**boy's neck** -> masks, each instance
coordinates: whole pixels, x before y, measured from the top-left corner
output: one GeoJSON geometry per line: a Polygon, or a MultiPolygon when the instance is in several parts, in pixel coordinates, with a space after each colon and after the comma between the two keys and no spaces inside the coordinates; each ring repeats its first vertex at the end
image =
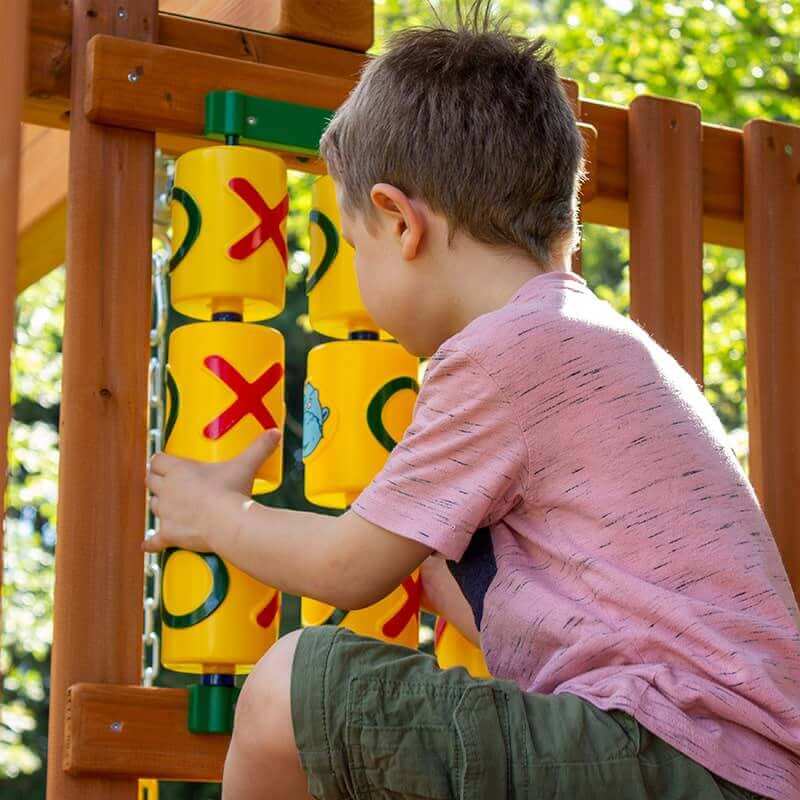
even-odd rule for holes
{"type": "Polygon", "coordinates": [[[495,247],[472,241],[466,242],[462,238],[449,266],[442,271],[455,280],[448,295],[454,300],[445,312],[443,321],[448,338],[463,329],[475,319],[507,304],[523,285],[535,277],[548,272],[571,272],[571,254],[567,252],[557,255],[545,267],[526,254],[504,252],[495,247]],[[457,269],[452,268],[457,263],[457,269]]]}

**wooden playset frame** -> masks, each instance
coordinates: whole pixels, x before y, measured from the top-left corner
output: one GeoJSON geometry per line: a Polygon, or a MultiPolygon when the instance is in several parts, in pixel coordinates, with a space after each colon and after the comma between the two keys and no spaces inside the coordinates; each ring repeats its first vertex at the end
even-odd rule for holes
{"type": "MultiPolygon", "coordinates": [[[[372,0],[263,0],[266,33],[161,13],[155,0],[13,0],[2,4],[0,33],[6,60],[0,78],[7,111],[0,118],[0,246],[6,255],[16,251],[20,122],[69,130],[69,187],[66,295],[54,632],[47,797],[56,800],[107,800],[135,797],[137,778],[220,781],[227,737],[191,735],[186,728],[186,692],[139,686],[142,642],[142,533],[145,523],[146,421],[154,149],[158,146],[172,155],[203,145],[204,99],[211,90],[232,89],[269,99],[334,110],[353,87],[372,40],[372,0]]],[[[745,249],[747,272],[747,393],[750,437],[750,472],[796,591],[800,588],[800,414],[800,312],[795,302],[800,291],[800,127],[757,119],[738,130],[702,123],[700,109],[691,103],[642,96],[626,108],[579,98],[575,82],[565,81],[588,144],[590,177],[582,197],[582,220],[631,230],[631,313],[702,382],[702,242],[745,249]]],[[[0,310],[0,392],[9,397],[9,361],[15,294],[57,263],[42,230],[38,248],[19,238],[19,273],[6,264],[0,310]]],[[[321,161],[283,152],[289,167],[324,172],[321,161]]],[[[10,408],[0,403],[3,460],[10,408]]]]}

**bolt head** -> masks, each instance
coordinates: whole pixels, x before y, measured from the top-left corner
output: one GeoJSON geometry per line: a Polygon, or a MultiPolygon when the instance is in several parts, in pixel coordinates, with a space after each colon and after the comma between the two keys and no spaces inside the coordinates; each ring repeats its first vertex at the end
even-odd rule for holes
{"type": "Polygon", "coordinates": [[[246,119],[247,124],[251,126],[255,125],[257,122],[257,118],[254,116],[248,116],[246,119]]]}

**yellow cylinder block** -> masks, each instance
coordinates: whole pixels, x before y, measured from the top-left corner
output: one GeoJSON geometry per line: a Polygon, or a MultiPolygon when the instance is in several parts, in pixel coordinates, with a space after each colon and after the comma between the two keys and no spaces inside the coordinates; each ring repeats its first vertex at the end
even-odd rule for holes
{"type": "Polygon", "coordinates": [[[339,624],[363,636],[369,636],[386,642],[403,645],[413,649],[417,648],[419,640],[420,587],[419,578],[419,571],[416,572],[385,598],[372,606],[354,611],[341,611],[330,605],[308,598],[302,598],[301,609],[301,619],[303,626],[319,625],[332,623],[339,624]]]}
{"type": "MultiPolygon", "coordinates": [[[[282,429],[285,418],[284,389],[284,341],[279,331],[263,326],[237,322],[207,322],[185,325],[175,330],[169,339],[169,361],[167,379],[167,418],[164,449],[168,454],[209,462],[225,461],[239,455],[265,430],[275,427],[282,429]]],[[[258,470],[253,490],[257,494],[275,490],[282,481],[282,448],[280,447],[258,470]]]]}
{"type": "Polygon", "coordinates": [[[140,779],[138,782],[138,800],[158,800],[159,794],[158,785],[158,781],[150,779],[140,779]]]}
{"type": "Polygon", "coordinates": [[[341,237],[341,223],[333,180],[328,176],[324,176],[315,181],[312,190],[312,209],[310,217],[310,248],[311,262],[306,287],[308,296],[310,325],[316,330],[332,338],[347,339],[351,331],[378,331],[378,327],[363,304],[357,281],[353,248],[341,237]]]}
{"type": "Polygon", "coordinates": [[[448,669],[452,667],[464,667],[474,678],[486,678],[491,677],[481,649],[464,636],[458,628],[443,618],[439,617],[436,622],[434,642],[434,648],[439,666],[443,669],[448,669]]]}
{"type": "Polygon", "coordinates": [[[265,319],[279,314],[284,306],[287,263],[286,225],[288,204],[285,163],[278,156],[261,150],[237,146],[221,146],[193,150],[178,158],[172,197],[173,255],[170,265],[172,303],[182,314],[199,319],[212,319],[213,313],[225,311],[243,314],[245,320],[265,319]]]}
{"type": "Polygon", "coordinates": [[[402,437],[411,419],[418,388],[417,380],[418,360],[395,342],[354,340],[326,343],[313,349],[308,356],[307,378],[304,391],[303,458],[305,465],[305,494],[312,503],[332,508],[347,508],[383,466],[391,449],[402,437]]]}
{"type": "Polygon", "coordinates": [[[280,592],[258,582],[213,553],[197,553],[169,548],[163,555],[162,614],[162,662],[166,668],[182,672],[235,674],[247,672],[278,638],[280,619],[280,592]]]}

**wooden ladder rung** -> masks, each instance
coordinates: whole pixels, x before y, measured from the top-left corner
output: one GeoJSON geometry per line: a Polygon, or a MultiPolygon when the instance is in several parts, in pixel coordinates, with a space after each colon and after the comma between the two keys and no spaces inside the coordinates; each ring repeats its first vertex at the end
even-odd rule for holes
{"type": "Polygon", "coordinates": [[[100,776],[212,782],[221,781],[224,761],[229,742],[229,736],[192,734],[187,729],[188,695],[187,690],[102,684],[80,683],[68,689],[63,767],[72,776],[100,776]]]}

